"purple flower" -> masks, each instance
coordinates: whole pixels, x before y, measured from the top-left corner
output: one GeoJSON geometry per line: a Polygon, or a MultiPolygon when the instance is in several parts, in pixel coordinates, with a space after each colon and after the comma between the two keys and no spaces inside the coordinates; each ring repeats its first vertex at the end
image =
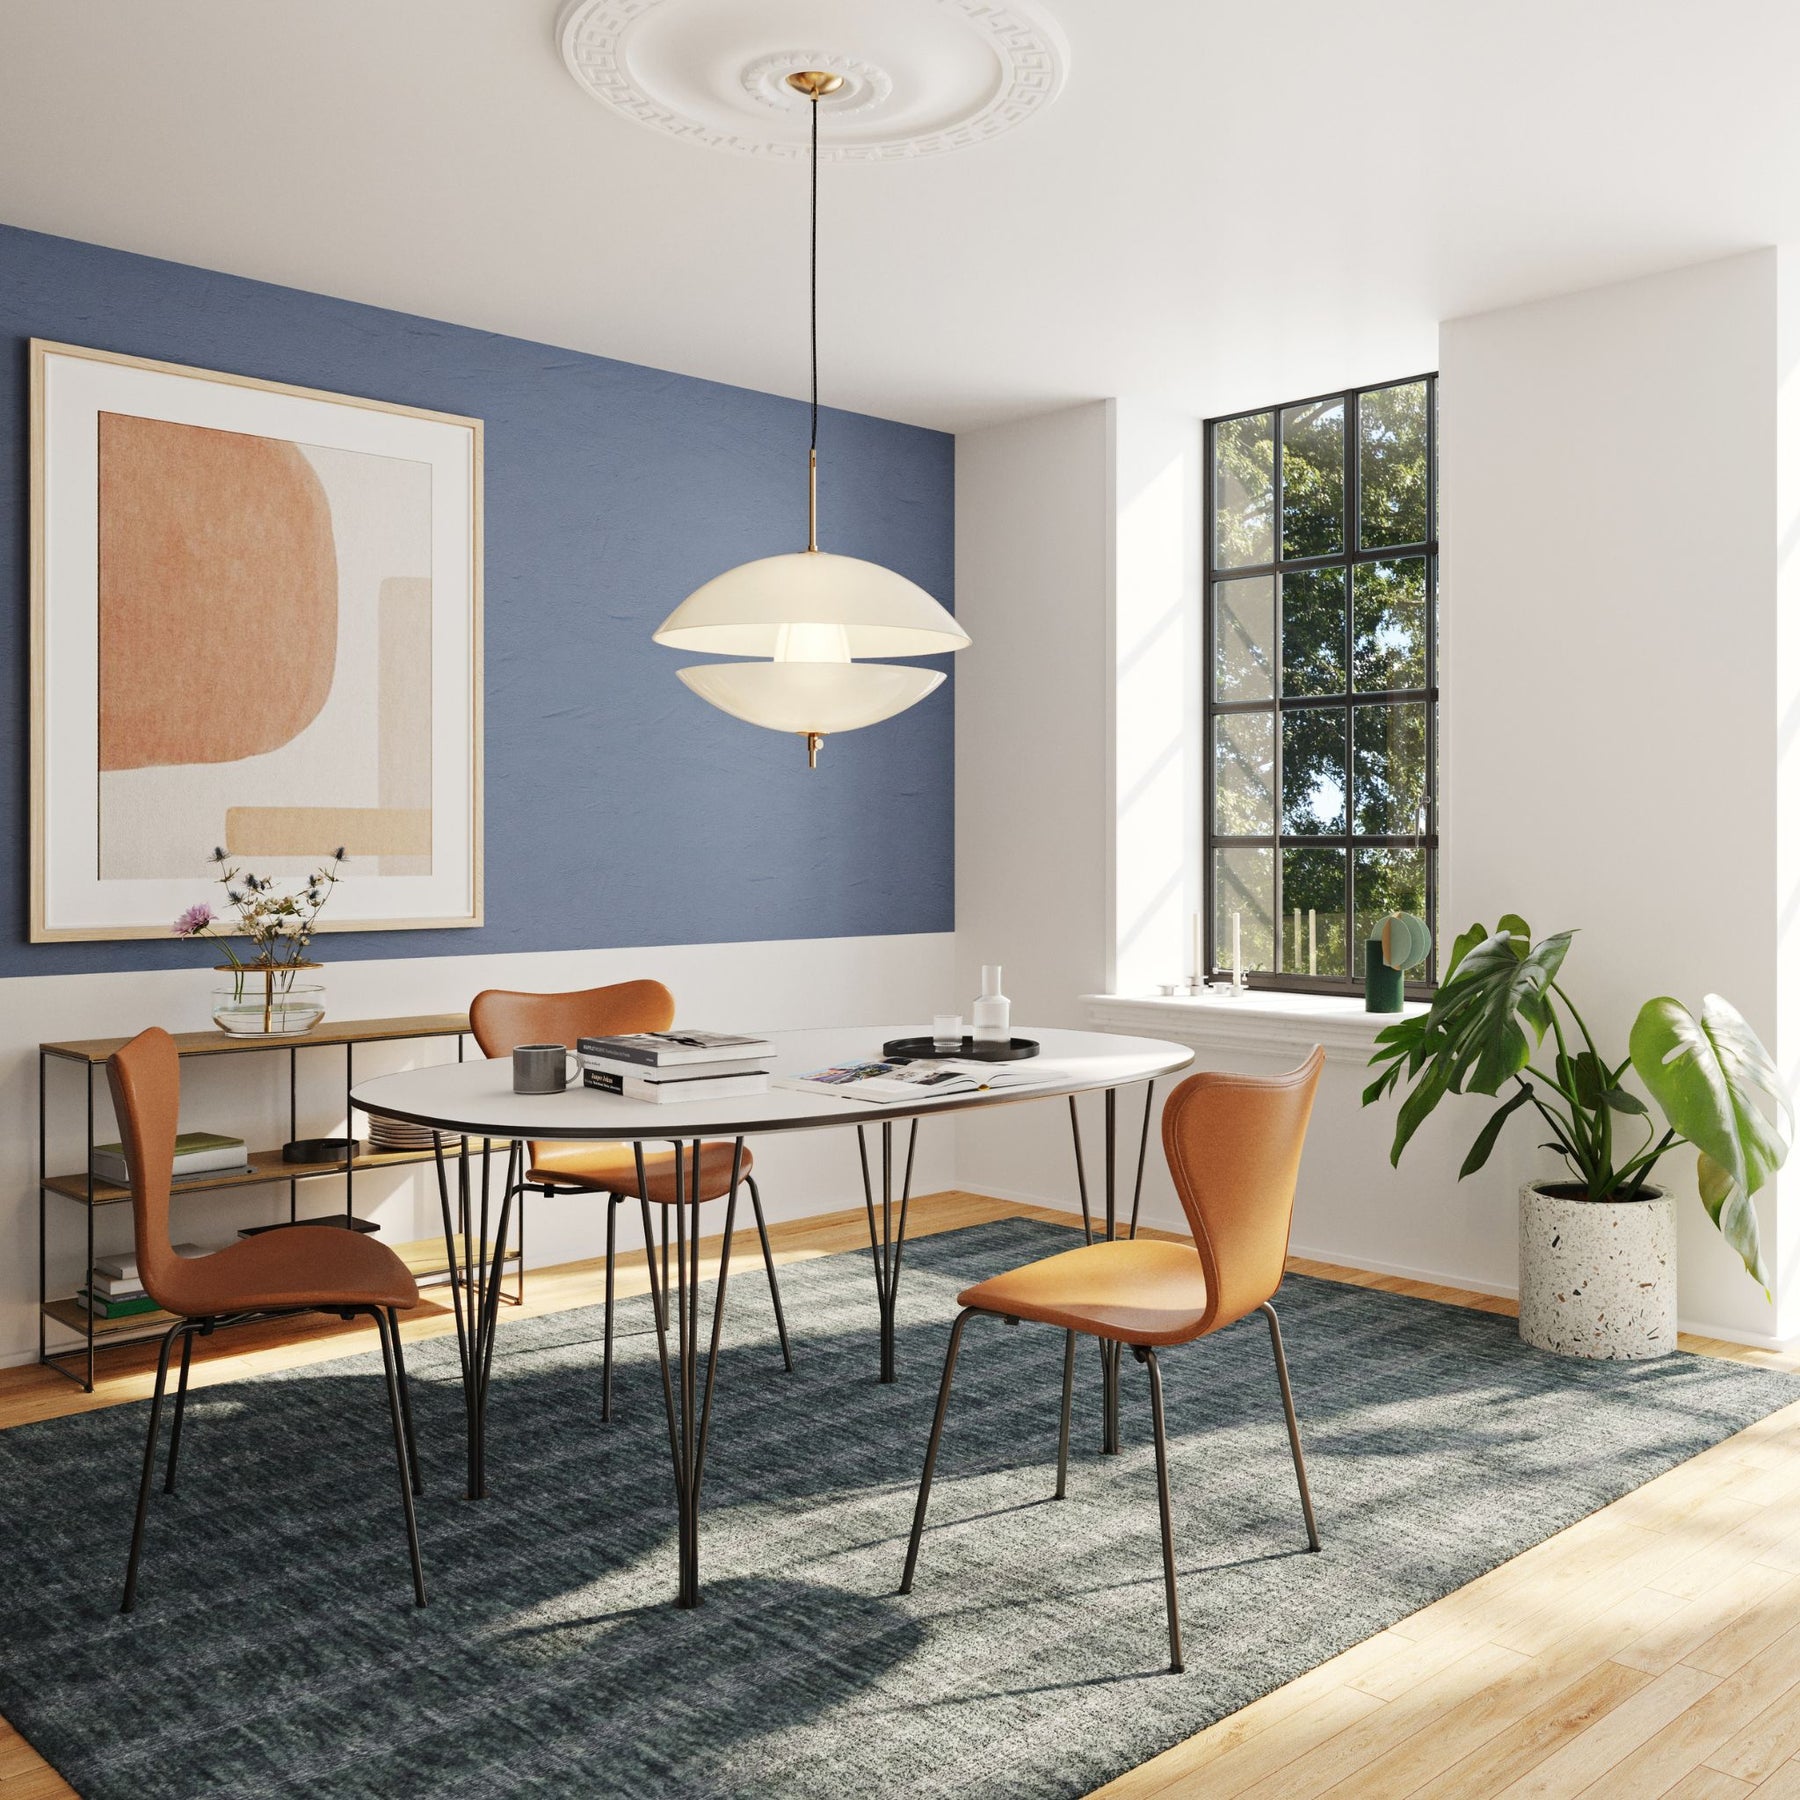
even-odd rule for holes
{"type": "Polygon", "coordinates": [[[193,938],[202,934],[214,923],[214,915],[210,907],[203,902],[190,907],[177,918],[172,928],[173,934],[185,938],[193,938]]]}

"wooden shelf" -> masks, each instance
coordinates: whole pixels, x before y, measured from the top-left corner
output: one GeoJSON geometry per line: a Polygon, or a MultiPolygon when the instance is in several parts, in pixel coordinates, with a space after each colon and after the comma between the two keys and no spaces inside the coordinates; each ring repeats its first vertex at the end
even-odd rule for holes
{"type": "MultiPolygon", "coordinates": [[[[227,1172],[174,1181],[171,1196],[232,1189],[345,1174],[347,1165],[341,1160],[318,1163],[285,1163],[280,1149],[249,1152],[249,1172],[227,1172]]],[[[355,1173],[433,1161],[435,1154],[432,1150],[368,1151],[355,1157],[348,1167],[355,1173]]],[[[88,1201],[88,1178],[79,1172],[48,1177],[43,1184],[46,1190],[83,1203],[88,1201]]],[[[131,1199],[129,1188],[96,1179],[93,1190],[94,1206],[124,1203],[131,1199]]]]}
{"type": "MultiPolygon", "coordinates": [[[[322,1022],[307,1033],[290,1036],[235,1035],[216,1030],[173,1034],[178,1051],[184,1057],[334,1045],[338,1046],[411,1038],[465,1035],[470,1029],[467,1013],[322,1022]]],[[[102,1063],[132,1039],[117,1037],[40,1043],[42,1053],[93,1064],[102,1063]]]]}

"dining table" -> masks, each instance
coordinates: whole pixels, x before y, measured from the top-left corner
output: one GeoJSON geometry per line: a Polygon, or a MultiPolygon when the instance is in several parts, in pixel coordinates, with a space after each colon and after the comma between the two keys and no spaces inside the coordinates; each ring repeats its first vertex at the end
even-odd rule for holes
{"type": "MultiPolygon", "coordinates": [[[[913,1035],[906,1027],[854,1026],[772,1032],[772,1083],[766,1092],[700,1101],[644,1101],[575,1083],[554,1093],[515,1093],[511,1058],[435,1064],[365,1080],[351,1091],[352,1106],[366,1113],[431,1128],[464,1398],[469,1499],[485,1498],[487,1409],[505,1249],[513,1208],[528,1190],[532,1142],[588,1142],[632,1145],[652,1284],[657,1344],[677,1502],[678,1606],[700,1602],[700,1508],[738,1187],[749,1139],[781,1133],[855,1129],[873,1265],[880,1382],[895,1380],[895,1315],[919,1127],[933,1118],[994,1107],[1066,1102],[1084,1237],[1137,1235],[1156,1081],[1188,1066],[1194,1052],[1180,1043],[1117,1034],[1052,1028],[1015,1030],[1014,1041],[1037,1044],[1035,1056],[995,1065],[1030,1083],[872,1103],[845,1091],[783,1086],[779,1079],[884,1058],[884,1046],[913,1035]],[[708,1331],[701,1319],[701,1145],[722,1140],[733,1144],[732,1175],[708,1331]],[[658,1286],[645,1150],[666,1145],[674,1149],[676,1200],[661,1207],[663,1280],[658,1286]],[[1119,1095],[1138,1084],[1143,1090],[1128,1220],[1121,1221],[1119,1095]],[[1102,1168],[1097,1210],[1092,1203],[1077,1098],[1103,1095],[1102,1168]],[[895,1139],[900,1124],[908,1126],[903,1163],[895,1139]],[[494,1167],[504,1163],[498,1201],[492,1197],[494,1167]],[[870,1133],[879,1126],[879,1150],[871,1154],[870,1133]]],[[[1118,1346],[1102,1345],[1101,1450],[1118,1452],[1118,1346]]]]}

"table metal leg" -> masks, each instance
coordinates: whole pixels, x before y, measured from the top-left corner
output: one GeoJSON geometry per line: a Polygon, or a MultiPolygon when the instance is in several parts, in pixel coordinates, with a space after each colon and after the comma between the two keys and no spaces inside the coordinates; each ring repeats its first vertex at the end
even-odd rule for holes
{"type": "Polygon", "coordinates": [[[916,1117],[911,1123],[900,1198],[900,1213],[897,1229],[893,1214],[893,1120],[882,1120],[882,1211],[879,1231],[876,1222],[872,1176],[864,1125],[856,1127],[878,1303],[880,1351],[880,1383],[891,1384],[896,1380],[895,1323],[898,1283],[904,1247],[918,1124],[916,1117]]]}
{"type": "Polygon", "coordinates": [[[435,1161],[465,1403],[468,1498],[485,1499],[485,1421],[505,1247],[514,1199],[523,1182],[523,1143],[508,1142],[503,1194],[494,1235],[489,1237],[492,1139],[482,1141],[480,1168],[481,1197],[477,1216],[471,1191],[473,1155],[467,1138],[460,1141],[454,1203],[441,1138],[435,1145],[435,1161]]]}
{"type": "MultiPolygon", "coordinates": [[[[699,1605],[699,1504],[710,1429],[737,1194],[743,1170],[744,1139],[735,1140],[718,1284],[714,1297],[704,1376],[700,1369],[700,1297],[701,1141],[675,1142],[675,1200],[663,1209],[664,1277],[656,1283],[649,1202],[642,1199],[647,1257],[653,1282],[653,1306],[677,1501],[679,1571],[676,1604],[687,1609],[699,1605]],[[671,1212],[674,1226],[674,1268],[671,1274],[666,1258],[671,1212]]],[[[640,1198],[650,1193],[642,1143],[634,1145],[640,1198]]]]}

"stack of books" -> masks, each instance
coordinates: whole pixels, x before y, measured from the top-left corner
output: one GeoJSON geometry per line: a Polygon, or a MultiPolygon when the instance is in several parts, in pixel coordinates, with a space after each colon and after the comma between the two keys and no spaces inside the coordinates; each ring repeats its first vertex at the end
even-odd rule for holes
{"type": "MultiPolygon", "coordinates": [[[[243,1139],[204,1132],[186,1132],[175,1137],[173,1177],[177,1182],[228,1173],[243,1173],[248,1171],[247,1149],[243,1139]]],[[[96,1178],[119,1186],[129,1186],[130,1177],[124,1147],[120,1142],[93,1146],[90,1169],[96,1178]]]]}
{"type": "MultiPolygon", "coordinates": [[[[135,1253],[127,1253],[116,1257],[96,1259],[92,1273],[92,1286],[80,1289],[75,1296],[76,1304],[100,1319],[113,1319],[155,1313],[159,1310],[156,1302],[148,1296],[140,1278],[135,1253]]],[[[177,1255],[202,1256],[201,1248],[192,1244],[174,1245],[177,1255]]]]}
{"type": "Polygon", "coordinates": [[[766,1039],[711,1032],[685,1030],[578,1039],[577,1053],[586,1086],[637,1100],[661,1103],[735,1098],[767,1092],[775,1049],[766,1039]]]}

